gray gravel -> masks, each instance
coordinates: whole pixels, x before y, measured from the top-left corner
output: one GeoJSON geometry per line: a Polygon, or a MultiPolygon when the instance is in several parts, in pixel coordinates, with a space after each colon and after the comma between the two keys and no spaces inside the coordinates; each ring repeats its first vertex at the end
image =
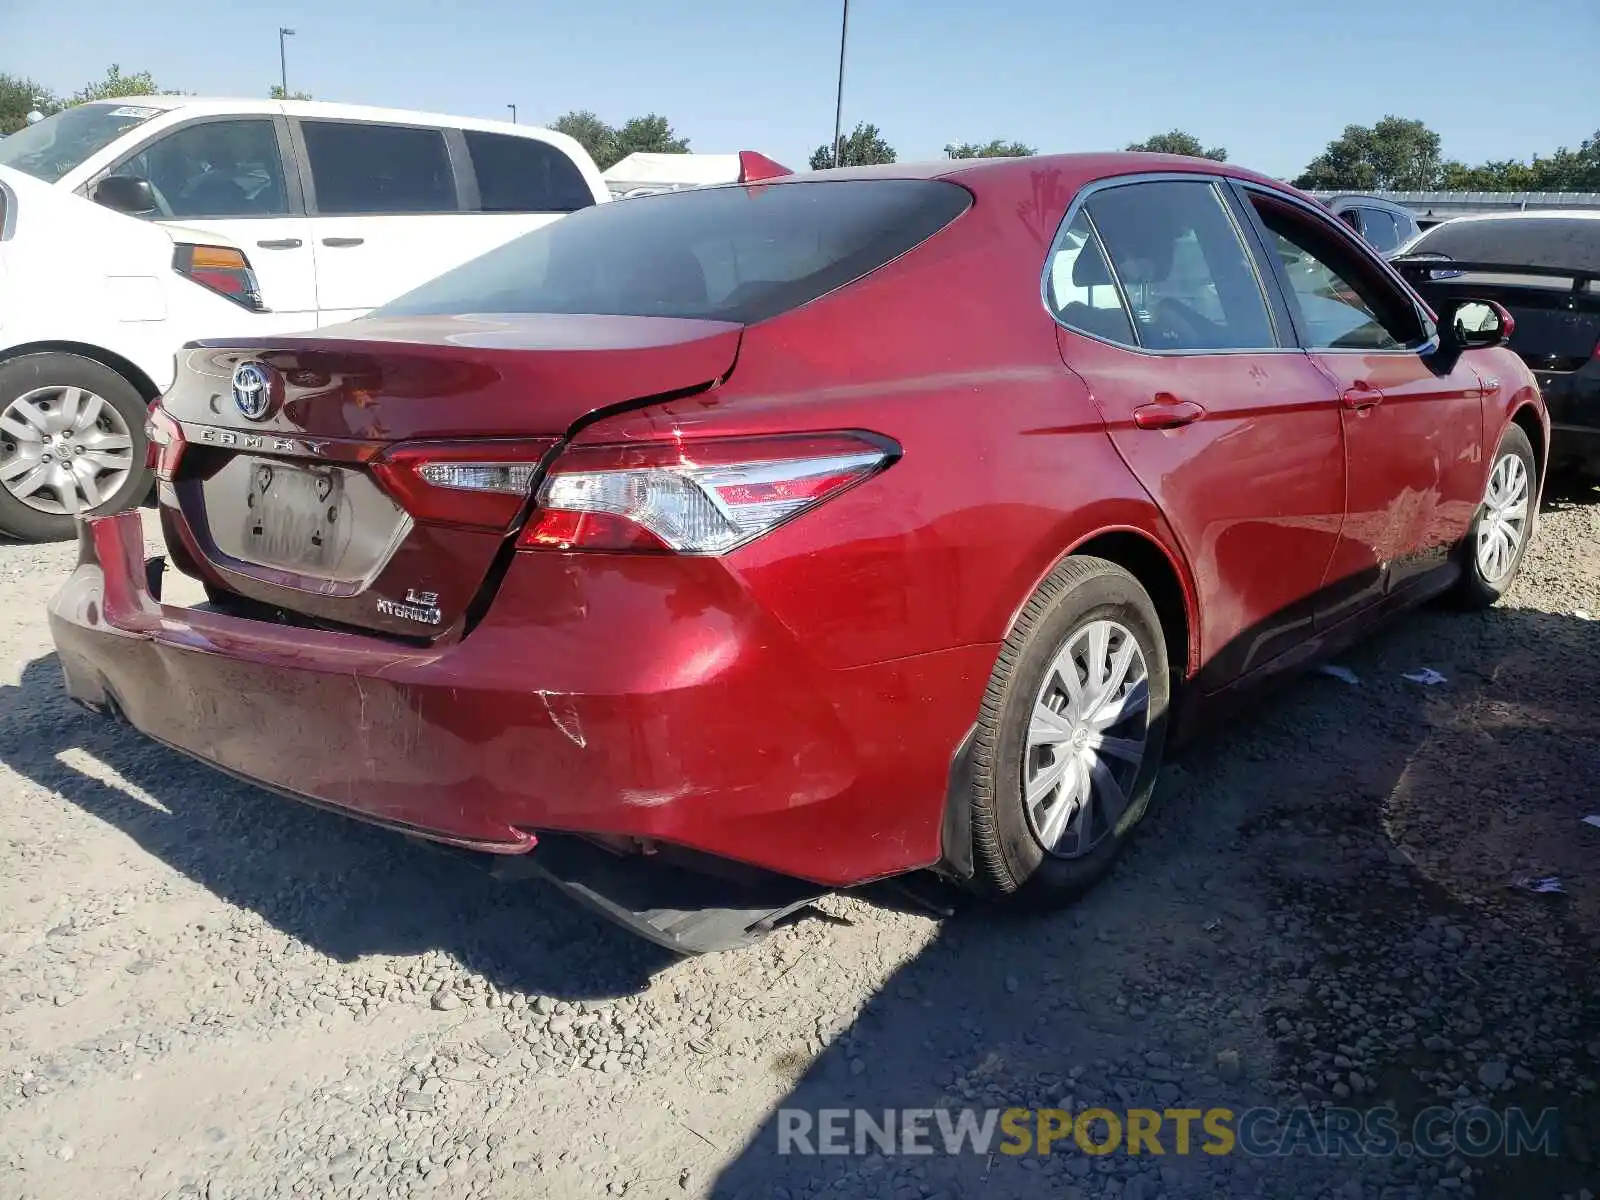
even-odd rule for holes
{"type": "Polygon", "coordinates": [[[786,1196],[1118,1198],[1272,1196],[1296,1198],[1581,1197],[1600,1190],[1600,833],[1580,821],[1599,808],[1600,624],[1571,614],[1600,611],[1600,512],[1583,496],[1555,505],[1512,601],[1488,615],[1425,611],[1343,660],[1362,683],[1309,675],[1189,752],[1165,775],[1146,831],[1107,884],[1067,913],[1030,919],[970,908],[943,922],[885,892],[835,899],[747,952],[676,961],[535,885],[496,885],[458,862],[383,833],[252,791],[65,704],[39,606],[71,563],[73,548],[0,545],[0,584],[9,600],[0,667],[0,1198],[786,1196]],[[1155,1156],[779,1158],[773,1107],[1231,1106],[1300,1104],[1559,1106],[1564,1144],[1556,1157],[1471,1159],[1155,1156]],[[1541,897],[1507,886],[1519,875],[1561,873],[1567,893],[1541,897]],[[1426,665],[1448,677],[1433,688],[1400,677],[1426,665]]]}

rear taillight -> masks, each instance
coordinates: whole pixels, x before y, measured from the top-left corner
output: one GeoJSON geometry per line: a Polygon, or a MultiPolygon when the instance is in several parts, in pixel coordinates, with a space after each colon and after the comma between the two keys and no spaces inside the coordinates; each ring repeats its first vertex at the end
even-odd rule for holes
{"type": "Polygon", "coordinates": [[[149,409],[145,429],[147,441],[147,464],[160,480],[170,481],[174,478],[184,450],[185,440],[181,426],[168,415],[157,403],[149,409]]]}
{"type": "Polygon", "coordinates": [[[174,268],[180,275],[252,311],[265,311],[257,280],[247,258],[241,250],[229,247],[180,243],[175,247],[174,268]]]}
{"type": "Polygon", "coordinates": [[[414,443],[392,446],[371,467],[391,496],[418,521],[506,532],[526,504],[539,464],[555,443],[553,439],[528,441],[491,439],[456,443],[414,443]]]}
{"type": "Polygon", "coordinates": [[[567,451],[550,468],[539,490],[535,512],[517,541],[521,548],[594,551],[650,551],[716,555],[743,545],[866,479],[892,461],[898,449],[880,438],[851,433],[680,442],[652,445],[582,447],[567,451]]]}

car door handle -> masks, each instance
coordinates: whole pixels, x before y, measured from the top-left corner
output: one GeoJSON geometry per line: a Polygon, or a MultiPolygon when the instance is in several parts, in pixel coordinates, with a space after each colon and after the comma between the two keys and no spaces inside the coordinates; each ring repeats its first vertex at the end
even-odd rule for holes
{"type": "Polygon", "coordinates": [[[1133,413],[1134,424],[1141,429],[1160,430],[1177,428],[1191,424],[1206,415],[1201,405],[1191,401],[1180,401],[1170,396],[1160,396],[1156,401],[1135,409],[1133,413]]]}
{"type": "Polygon", "coordinates": [[[1384,399],[1383,392],[1359,381],[1342,393],[1342,401],[1346,407],[1356,411],[1362,411],[1380,405],[1384,399]]]}
{"type": "Polygon", "coordinates": [[[344,248],[358,246],[364,244],[364,238],[358,237],[328,237],[321,240],[323,245],[334,248],[344,248]]]}
{"type": "Polygon", "coordinates": [[[303,244],[302,240],[298,238],[284,238],[278,239],[259,240],[256,244],[259,248],[275,250],[300,248],[303,244]]]}

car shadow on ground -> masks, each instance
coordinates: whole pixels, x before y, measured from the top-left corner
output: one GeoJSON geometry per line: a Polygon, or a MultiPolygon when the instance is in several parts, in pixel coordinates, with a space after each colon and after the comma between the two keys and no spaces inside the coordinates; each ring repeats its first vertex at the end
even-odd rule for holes
{"type": "MultiPolygon", "coordinates": [[[[1066,912],[1021,918],[973,908],[946,922],[926,950],[886,981],[772,1110],[711,1190],[716,1197],[1117,1197],[1516,1197],[1574,1194],[1600,1172],[1600,989],[1600,832],[1583,826],[1600,768],[1600,623],[1506,606],[1471,616],[1426,609],[1342,659],[1360,683],[1313,675],[1291,683],[1227,729],[1204,734],[1164,776],[1146,828],[1106,882],[1066,912]],[[1289,1154],[1209,1153],[1197,1112],[1187,1154],[1180,1152],[1174,1119],[1160,1124],[1161,1153],[1128,1154],[1128,1109],[1231,1109],[1237,1122],[1254,1107],[1346,1105],[1412,1139],[1414,1120],[1430,1106],[1482,1101],[1500,1115],[1518,1105],[1550,1136],[1533,1153],[1429,1156],[1362,1142],[1373,1154],[1316,1155],[1316,1137],[1289,1154]],[[1005,1153],[1003,1126],[986,1152],[946,1154],[937,1110],[951,1123],[969,1105],[980,1123],[985,1109],[1108,1109],[1122,1121],[1122,1140],[1112,1154],[1085,1154],[1069,1131],[1049,1155],[1005,1153]],[[931,1156],[883,1151],[878,1132],[847,1113],[864,1109],[880,1129],[889,1110],[925,1109],[931,1156]],[[1567,895],[1536,895],[1507,885],[1526,875],[1562,875],[1567,895]],[[820,1154],[826,1109],[848,1153],[820,1154]],[[1447,678],[1431,687],[1401,677],[1426,665],[1447,678]]],[[[1253,1150],[1294,1149],[1268,1121],[1254,1126],[1253,1150]]],[[[1090,1125],[1091,1144],[1104,1144],[1111,1127],[1090,1125]]],[[[1036,1136],[1037,1116],[1017,1124],[1036,1136]]]]}
{"type": "Polygon", "coordinates": [[[372,954],[407,955],[443,950],[501,990],[567,999],[599,999],[635,993],[675,957],[585,910],[548,885],[532,881],[498,882],[472,862],[381,829],[279,798],[146,740],[129,727],[86,712],[66,700],[60,667],[53,653],[27,664],[17,686],[0,686],[0,762],[130,837],[139,847],[228,902],[256,912],[273,926],[332,958],[347,962],[372,954]]]}

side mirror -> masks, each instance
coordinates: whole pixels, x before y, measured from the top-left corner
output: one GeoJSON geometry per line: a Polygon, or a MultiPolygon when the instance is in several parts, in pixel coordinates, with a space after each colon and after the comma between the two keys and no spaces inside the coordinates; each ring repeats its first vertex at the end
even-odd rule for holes
{"type": "Polygon", "coordinates": [[[116,211],[135,216],[141,216],[156,212],[158,205],[152,184],[144,178],[128,175],[114,175],[103,178],[95,188],[92,197],[95,202],[116,211]]]}
{"type": "Polygon", "coordinates": [[[1506,345],[1514,330],[1516,324],[1510,313],[1498,302],[1466,298],[1452,301],[1440,315],[1440,328],[1448,331],[1447,337],[1454,347],[1461,350],[1506,345]]]}

